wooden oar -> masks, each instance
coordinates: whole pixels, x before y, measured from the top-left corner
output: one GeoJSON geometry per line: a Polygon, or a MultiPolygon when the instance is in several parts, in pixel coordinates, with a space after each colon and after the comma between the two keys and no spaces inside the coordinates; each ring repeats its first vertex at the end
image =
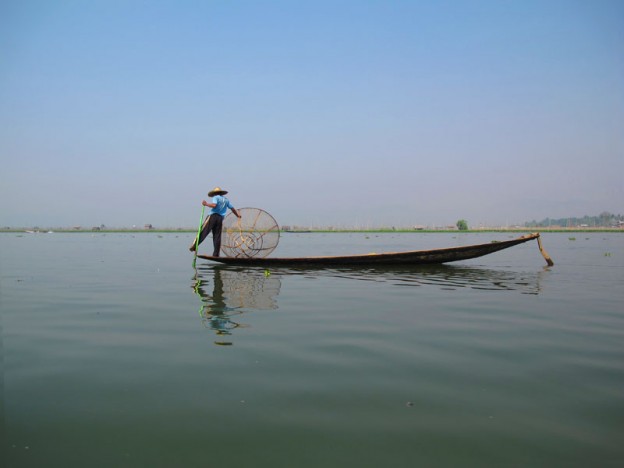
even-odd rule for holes
{"type": "Polygon", "coordinates": [[[538,235],[537,240],[539,249],[543,256],[549,266],[553,266],[554,264],[553,260],[551,258],[548,254],[544,249],[541,242],[541,238],[538,233],[538,235]]]}
{"type": "Polygon", "coordinates": [[[202,228],[203,223],[204,213],[205,206],[202,204],[202,210],[197,234],[195,243],[194,258],[193,263],[193,267],[194,269],[196,265],[197,253],[199,243],[199,239],[202,228]]]}

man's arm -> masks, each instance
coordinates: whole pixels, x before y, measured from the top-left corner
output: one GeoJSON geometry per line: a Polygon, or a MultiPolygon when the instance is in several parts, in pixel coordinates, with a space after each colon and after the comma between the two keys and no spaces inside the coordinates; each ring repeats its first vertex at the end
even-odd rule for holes
{"type": "Polygon", "coordinates": [[[232,206],[231,211],[239,218],[241,218],[241,216],[239,212],[234,208],[232,206]]]}
{"type": "Polygon", "coordinates": [[[207,207],[214,208],[217,206],[217,205],[213,203],[209,203],[204,200],[202,201],[202,205],[207,207]]]}

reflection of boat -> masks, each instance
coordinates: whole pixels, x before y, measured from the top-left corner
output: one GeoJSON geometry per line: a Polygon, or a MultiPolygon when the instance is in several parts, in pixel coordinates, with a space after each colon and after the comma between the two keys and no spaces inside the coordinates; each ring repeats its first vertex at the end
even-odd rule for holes
{"type": "Polygon", "coordinates": [[[550,269],[546,267],[537,271],[523,271],[454,265],[434,265],[417,266],[405,265],[378,265],[370,267],[352,266],[341,266],[318,269],[301,266],[290,266],[274,269],[270,275],[256,268],[225,267],[221,265],[205,266],[198,269],[191,285],[201,302],[199,313],[203,325],[216,335],[214,343],[218,345],[233,345],[233,336],[240,329],[251,327],[243,319],[247,314],[258,311],[278,309],[278,298],[283,284],[288,284],[288,280],[298,275],[307,279],[329,279],[333,281],[363,281],[381,283],[403,288],[414,288],[414,295],[420,289],[432,288],[446,290],[468,289],[486,291],[516,292],[522,294],[537,295],[541,292],[541,276],[549,274],[550,269]]]}
{"type": "Polygon", "coordinates": [[[430,250],[384,253],[373,253],[360,255],[338,256],[256,258],[252,257],[217,257],[202,255],[197,256],[201,258],[230,265],[263,266],[365,266],[438,264],[470,259],[487,255],[520,244],[536,239],[541,252],[550,266],[553,262],[542,248],[539,233],[535,233],[510,240],[490,243],[430,250]]]}
{"type": "Polygon", "coordinates": [[[366,268],[348,266],[322,269],[322,272],[313,268],[308,269],[301,267],[288,267],[274,270],[275,274],[299,274],[309,276],[320,275],[343,279],[377,282],[383,282],[402,287],[426,287],[431,286],[446,290],[469,289],[489,291],[515,291],[525,294],[539,294],[541,288],[540,284],[542,276],[548,272],[548,267],[538,271],[516,271],[508,269],[495,269],[457,265],[432,264],[432,265],[411,266],[405,265],[393,266],[385,265],[366,268]]]}

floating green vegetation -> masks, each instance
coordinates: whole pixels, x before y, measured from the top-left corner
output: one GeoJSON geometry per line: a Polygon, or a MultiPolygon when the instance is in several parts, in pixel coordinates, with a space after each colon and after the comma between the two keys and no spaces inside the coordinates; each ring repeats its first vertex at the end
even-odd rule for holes
{"type": "Polygon", "coordinates": [[[611,252],[605,252],[604,255],[606,257],[611,257],[611,252]]]}
{"type": "Polygon", "coordinates": [[[569,237],[570,242],[571,241],[575,241],[576,239],[576,237],[569,237]]]}

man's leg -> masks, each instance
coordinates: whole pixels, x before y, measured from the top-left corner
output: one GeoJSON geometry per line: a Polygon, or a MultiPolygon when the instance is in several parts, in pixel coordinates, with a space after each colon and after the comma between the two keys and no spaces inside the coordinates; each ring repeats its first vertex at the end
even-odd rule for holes
{"type": "Polygon", "coordinates": [[[214,248],[213,256],[218,257],[220,254],[221,247],[222,227],[223,217],[219,215],[214,215],[211,217],[215,218],[214,223],[212,223],[213,244],[214,248]]]}
{"type": "Polygon", "coordinates": [[[190,247],[189,249],[191,252],[195,251],[197,245],[201,244],[210,232],[209,226],[209,222],[211,217],[211,215],[209,215],[204,222],[199,236],[199,242],[197,242],[197,236],[194,240],[193,243],[190,247]]]}

